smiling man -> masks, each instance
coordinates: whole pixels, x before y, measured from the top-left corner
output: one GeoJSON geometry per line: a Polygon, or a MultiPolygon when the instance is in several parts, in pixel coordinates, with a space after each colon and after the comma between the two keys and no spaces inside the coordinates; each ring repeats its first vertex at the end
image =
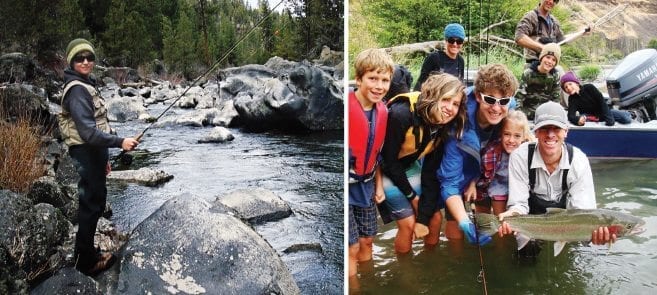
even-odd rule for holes
{"type": "MultiPolygon", "coordinates": [[[[509,197],[506,211],[500,214],[500,219],[519,214],[544,214],[547,208],[580,209],[596,209],[596,200],[592,174],[590,164],[587,157],[579,148],[571,146],[565,143],[568,131],[568,119],[565,111],[560,104],[553,102],[547,102],[540,105],[536,110],[534,122],[534,132],[537,139],[536,143],[523,143],[511,154],[509,162],[509,197]]],[[[602,227],[592,232],[592,243],[597,244],[602,244],[616,240],[616,235],[610,235],[608,228],[602,227]]],[[[532,247],[531,256],[535,256],[541,248],[534,243],[530,243],[526,247],[532,247]]],[[[500,235],[511,234],[510,228],[504,223],[500,231],[500,235]]]]}
{"type": "Polygon", "coordinates": [[[490,237],[481,237],[477,240],[473,224],[467,216],[463,201],[473,201],[476,197],[475,181],[480,177],[480,153],[481,149],[498,137],[501,127],[501,122],[514,102],[513,97],[518,87],[518,83],[512,72],[505,66],[501,64],[483,65],[479,70],[473,87],[469,87],[466,92],[467,123],[462,133],[451,131],[445,143],[444,156],[437,174],[441,184],[441,195],[447,207],[445,236],[450,239],[463,239],[464,232],[469,242],[483,244],[489,241],[490,237]]]}
{"type": "Polygon", "coordinates": [[[524,54],[527,65],[538,60],[538,54],[542,51],[544,44],[563,41],[566,37],[563,34],[559,22],[550,13],[559,0],[541,0],[537,8],[526,13],[517,25],[515,33],[515,40],[518,45],[524,48],[524,54]]]}

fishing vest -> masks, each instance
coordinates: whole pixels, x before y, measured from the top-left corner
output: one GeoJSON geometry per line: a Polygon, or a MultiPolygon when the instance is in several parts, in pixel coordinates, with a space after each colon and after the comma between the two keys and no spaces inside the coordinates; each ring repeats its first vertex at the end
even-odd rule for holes
{"type": "MultiPolygon", "coordinates": [[[[83,86],[89,92],[92,97],[96,127],[103,132],[108,133],[111,131],[107,117],[107,111],[104,100],[100,95],[99,91],[91,85],[77,80],[75,80],[70,82],[65,86],[60,103],[63,106],[64,99],[71,88],[77,85],[83,86]]],[[[62,107],[62,112],[58,115],[59,127],[65,143],[69,146],[84,144],[85,142],[80,136],[69,111],[62,107]]]]}
{"type": "MultiPolygon", "coordinates": [[[[562,194],[559,201],[547,201],[537,197],[533,191],[536,181],[536,168],[531,168],[532,159],[535,149],[536,143],[530,143],[528,146],[528,158],[529,180],[530,189],[528,202],[529,208],[529,214],[543,214],[547,212],[546,208],[560,208],[565,209],[567,200],[569,196],[568,191],[567,177],[569,169],[563,169],[562,180],[562,194]]],[[[566,146],[568,154],[568,159],[569,163],[572,163],[573,155],[573,146],[566,142],[566,146]]]]}
{"type": "Polygon", "coordinates": [[[349,171],[350,183],[361,182],[366,182],[370,180],[374,177],[374,173],[379,163],[379,158],[385,137],[387,122],[387,109],[383,103],[376,103],[372,113],[372,120],[371,125],[354,92],[349,92],[349,161],[350,169],[349,171]]]}
{"type": "Polygon", "coordinates": [[[393,104],[405,101],[409,102],[409,111],[412,117],[412,126],[406,131],[404,140],[398,154],[398,159],[400,159],[408,156],[412,156],[419,160],[429,153],[434,149],[434,139],[430,133],[427,137],[425,131],[422,125],[422,120],[416,113],[415,107],[421,92],[409,92],[411,93],[400,94],[390,99],[387,104],[389,110],[393,104]]]}

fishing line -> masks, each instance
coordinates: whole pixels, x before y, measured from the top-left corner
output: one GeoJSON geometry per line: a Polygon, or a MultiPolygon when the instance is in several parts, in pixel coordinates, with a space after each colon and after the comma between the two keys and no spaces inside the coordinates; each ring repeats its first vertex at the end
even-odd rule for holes
{"type": "MultiPolygon", "coordinates": [[[[270,16],[275,12],[277,7],[281,4],[287,0],[282,0],[277,4],[257,23],[244,35],[219,59],[209,68],[203,73],[199,76],[189,85],[185,89],[180,95],[145,128],[134,138],[138,141],[140,141],[144,134],[169,110],[194,86],[204,77],[208,74],[213,71],[251,34],[270,16]]],[[[116,159],[122,159],[127,151],[123,149],[116,159]]]]}
{"type": "Polygon", "coordinates": [[[475,211],[476,207],[474,202],[470,202],[470,214],[472,219],[475,226],[475,241],[477,245],[479,255],[480,267],[480,271],[478,276],[477,281],[483,284],[483,290],[485,295],[488,295],[487,289],[487,285],[484,266],[483,257],[481,249],[481,246],[479,242],[479,235],[475,211]]]}

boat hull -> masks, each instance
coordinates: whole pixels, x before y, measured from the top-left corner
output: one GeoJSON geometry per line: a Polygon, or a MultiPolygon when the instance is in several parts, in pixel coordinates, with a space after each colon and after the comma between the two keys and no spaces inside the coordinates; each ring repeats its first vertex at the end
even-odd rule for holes
{"type": "Polygon", "coordinates": [[[627,125],[616,124],[615,126],[605,126],[601,123],[588,123],[584,126],[571,126],[567,134],[566,142],[570,143],[579,148],[590,158],[657,158],[657,121],[654,120],[647,123],[634,123],[627,125]]]}

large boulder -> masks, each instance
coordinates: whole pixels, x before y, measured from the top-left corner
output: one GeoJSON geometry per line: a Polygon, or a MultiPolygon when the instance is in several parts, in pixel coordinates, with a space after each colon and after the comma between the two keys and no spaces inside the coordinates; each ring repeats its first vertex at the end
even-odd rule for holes
{"type": "Polygon", "coordinates": [[[293,213],[291,209],[281,198],[271,191],[264,189],[241,189],[232,192],[224,196],[217,198],[217,201],[230,208],[235,210],[239,216],[252,224],[278,220],[289,216],[293,213]]]}
{"type": "Polygon", "coordinates": [[[291,275],[277,254],[265,240],[244,223],[229,214],[229,210],[220,206],[212,206],[205,200],[189,195],[182,195],[171,199],[136,228],[126,246],[121,263],[121,268],[117,292],[123,294],[154,293],[152,294],[177,293],[198,294],[202,293],[215,294],[296,294],[300,292],[291,275]]]}
{"type": "Polygon", "coordinates": [[[221,143],[234,140],[234,136],[232,134],[227,128],[223,127],[214,127],[207,135],[202,138],[198,140],[198,143],[221,143]]]}
{"type": "Polygon", "coordinates": [[[26,196],[34,202],[32,203],[47,203],[61,209],[74,199],[70,198],[59,184],[54,177],[47,176],[43,176],[32,183],[30,188],[26,196]]]}
{"type": "Polygon", "coordinates": [[[234,106],[239,114],[241,123],[251,130],[258,131],[277,128],[290,132],[298,132],[328,130],[338,130],[343,128],[343,108],[342,87],[331,75],[320,68],[305,62],[299,63],[286,61],[276,57],[270,60],[266,65],[252,65],[236,68],[224,69],[219,75],[227,77],[220,88],[234,96],[234,106]]]}
{"type": "Polygon", "coordinates": [[[173,178],[173,176],[161,170],[154,170],[150,168],[141,168],[137,170],[130,170],[112,171],[107,177],[108,180],[113,180],[136,183],[148,186],[156,186],[167,182],[173,178]]]}
{"type": "Polygon", "coordinates": [[[71,224],[58,209],[49,204],[40,203],[33,206],[31,201],[24,197],[6,190],[0,190],[0,224],[4,225],[0,235],[0,245],[7,250],[10,258],[17,267],[26,273],[27,277],[32,279],[37,278],[50,270],[58,268],[58,263],[63,259],[52,259],[51,256],[56,255],[58,246],[60,246],[67,236],[71,224]]]}
{"type": "Polygon", "coordinates": [[[67,267],[59,270],[54,275],[38,285],[29,293],[32,295],[60,295],[79,294],[100,295],[104,293],[98,289],[95,281],[90,277],[83,274],[71,267],[67,267]]]}
{"type": "Polygon", "coordinates": [[[122,97],[111,99],[106,101],[108,113],[107,114],[109,121],[115,121],[122,122],[134,120],[146,120],[153,117],[147,113],[145,106],[144,108],[143,98],[136,96],[134,97],[122,97]]]}
{"type": "Polygon", "coordinates": [[[43,126],[46,130],[56,125],[56,118],[50,111],[47,100],[47,94],[41,89],[30,85],[22,84],[10,84],[5,86],[0,86],[0,104],[4,110],[6,116],[12,120],[22,117],[30,120],[31,125],[43,126]]]}

